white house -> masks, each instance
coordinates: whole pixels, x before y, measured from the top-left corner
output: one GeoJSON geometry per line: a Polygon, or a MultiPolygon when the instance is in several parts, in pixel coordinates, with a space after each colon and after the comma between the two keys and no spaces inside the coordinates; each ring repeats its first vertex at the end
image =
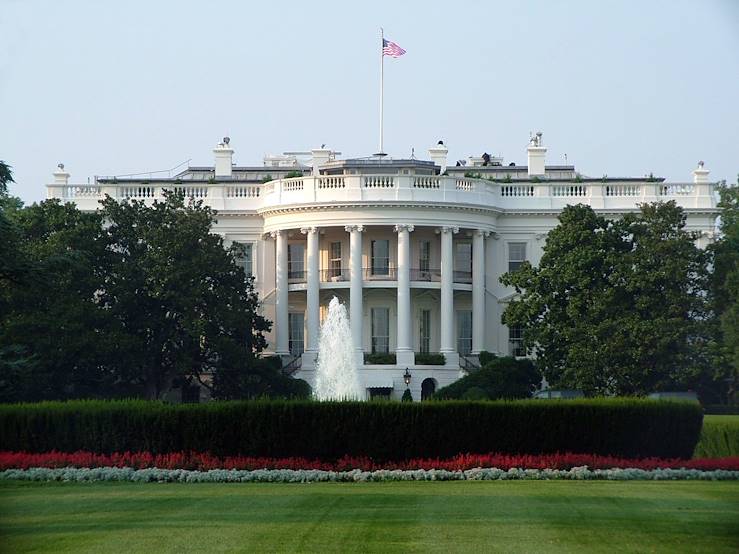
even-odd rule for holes
{"type": "Polygon", "coordinates": [[[674,200],[688,212],[688,229],[702,231],[704,245],[711,239],[717,214],[714,190],[702,161],[693,172],[692,182],[672,183],[651,176],[638,178],[584,177],[570,165],[545,166],[546,151],[540,132],[528,142],[528,165],[505,164],[501,158],[484,156],[448,164],[446,147],[441,141],[428,150],[430,160],[394,159],[379,155],[357,159],[339,159],[338,154],[326,148],[265,158],[263,166],[247,167],[233,165],[233,150],[227,137],[214,148],[215,166],[189,168],[175,175],[154,174],[95,178],[93,184],[74,185],[61,164],[47,190],[49,197],[75,202],[82,210],[94,210],[103,196],[152,200],[161,198],[163,188],[177,188],[219,211],[213,231],[246,247],[245,270],[254,276],[265,316],[274,322],[268,349],[284,358],[288,371],[312,384],[320,323],[333,295],[348,305],[356,357],[368,396],[387,395],[398,398],[406,388],[403,375],[408,368],[414,400],[458,379],[480,351],[519,355],[521,331],[501,325],[501,314],[514,291],[499,284],[499,276],[526,261],[538,263],[547,232],[556,225],[559,212],[568,204],[585,203],[602,213],[615,216],[637,210],[639,203],[674,200]],[[372,364],[372,353],[395,353],[395,364],[372,364]],[[443,353],[445,365],[428,365],[421,353],[443,353]]]}

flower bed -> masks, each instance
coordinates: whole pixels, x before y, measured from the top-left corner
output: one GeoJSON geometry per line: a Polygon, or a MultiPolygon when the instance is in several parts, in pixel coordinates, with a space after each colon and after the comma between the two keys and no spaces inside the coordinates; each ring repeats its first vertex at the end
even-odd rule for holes
{"type": "Polygon", "coordinates": [[[269,458],[234,456],[220,457],[208,453],[190,452],[177,452],[166,454],[154,454],[147,452],[126,452],[107,455],[84,451],[70,453],[60,452],[34,453],[1,451],[0,456],[0,470],[40,468],[129,468],[135,470],[153,468],[172,470],[208,471],[213,470],[280,470],[342,472],[354,470],[369,471],[397,471],[436,470],[454,472],[472,470],[478,468],[495,468],[506,471],[510,469],[565,470],[586,466],[594,470],[621,468],[636,469],[648,471],[660,469],[680,469],[704,471],[724,470],[739,471],[739,457],[688,460],[651,458],[631,459],[585,454],[518,455],[488,454],[466,454],[444,459],[414,459],[395,462],[377,463],[368,458],[344,457],[336,461],[324,461],[301,458],[269,458]]]}
{"type": "Polygon", "coordinates": [[[705,471],[694,469],[662,469],[646,470],[630,468],[594,469],[583,466],[567,470],[553,469],[532,469],[512,468],[508,470],[497,468],[478,468],[462,471],[435,470],[386,470],[364,471],[358,469],[346,471],[271,469],[250,470],[222,469],[203,471],[152,468],[140,469],[111,467],[95,468],[49,468],[7,469],[0,472],[0,480],[81,482],[105,481],[209,483],[244,482],[298,483],[319,482],[380,482],[403,481],[463,481],[520,480],[645,480],[739,480],[739,471],[715,470],[705,471]]]}

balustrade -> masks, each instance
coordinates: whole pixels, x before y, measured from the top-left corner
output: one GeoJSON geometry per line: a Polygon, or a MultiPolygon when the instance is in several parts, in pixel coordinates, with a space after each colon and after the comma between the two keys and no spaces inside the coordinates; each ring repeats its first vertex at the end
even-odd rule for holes
{"type": "Polygon", "coordinates": [[[539,208],[561,206],[572,198],[585,202],[598,198],[612,199],[610,207],[635,208],[637,202],[673,198],[683,207],[695,207],[697,197],[701,205],[708,207],[715,205],[712,193],[715,185],[709,183],[703,188],[692,183],[659,183],[590,182],[584,183],[552,182],[537,184],[530,182],[495,183],[484,180],[436,175],[429,176],[399,175],[323,175],[277,180],[266,183],[163,183],[151,184],[144,182],[97,182],[92,185],[48,185],[48,196],[76,202],[83,209],[98,209],[97,201],[107,194],[119,199],[153,200],[161,197],[164,189],[176,190],[220,209],[233,209],[257,209],[287,203],[313,203],[317,198],[333,199],[332,192],[341,190],[342,200],[349,201],[396,199],[400,190],[408,191],[407,200],[422,202],[444,201],[506,207],[519,205],[539,208]]]}
{"type": "Polygon", "coordinates": [[[440,188],[440,177],[430,177],[418,176],[413,178],[413,187],[416,188],[432,189],[436,189],[440,188]]]}
{"type": "Polygon", "coordinates": [[[582,197],[587,196],[587,187],[584,185],[552,185],[551,190],[551,195],[554,197],[582,197]]]}
{"type": "Polygon", "coordinates": [[[395,179],[391,176],[364,176],[363,179],[363,186],[366,188],[394,188],[395,184],[395,179]]]}
{"type": "Polygon", "coordinates": [[[332,189],[345,188],[345,178],[342,176],[324,176],[318,178],[318,189],[332,189]]]}
{"type": "Polygon", "coordinates": [[[226,198],[256,198],[260,196],[260,187],[255,185],[246,185],[244,186],[232,186],[226,187],[226,198]]]}
{"type": "Polygon", "coordinates": [[[605,188],[605,196],[610,197],[633,197],[641,195],[641,186],[634,184],[617,184],[615,185],[607,185],[605,188]]]}
{"type": "Polygon", "coordinates": [[[515,184],[509,185],[501,185],[500,190],[500,194],[504,197],[534,197],[534,186],[526,184],[515,184]]]}

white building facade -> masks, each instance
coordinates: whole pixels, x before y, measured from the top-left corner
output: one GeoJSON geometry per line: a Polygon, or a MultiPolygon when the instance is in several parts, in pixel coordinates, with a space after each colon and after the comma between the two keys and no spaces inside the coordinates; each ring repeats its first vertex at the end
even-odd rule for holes
{"type": "Polygon", "coordinates": [[[214,148],[215,164],[211,167],[190,167],[172,176],[151,175],[95,177],[93,184],[74,185],[61,164],[46,196],[76,203],[80,209],[95,210],[106,193],[116,199],[158,200],[165,189],[178,189],[218,211],[214,232],[245,246],[244,269],[251,275],[262,303],[263,315],[274,323],[268,338],[270,351],[283,357],[286,371],[313,384],[321,320],[333,295],[347,305],[358,367],[368,396],[400,397],[406,389],[404,375],[408,369],[412,396],[417,401],[466,374],[482,350],[504,355],[521,355],[521,332],[502,325],[501,316],[514,291],[499,284],[499,276],[527,261],[537,265],[548,231],[556,226],[558,214],[567,204],[589,204],[599,213],[615,217],[637,210],[640,203],[674,200],[688,212],[687,229],[703,231],[702,246],[712,239],[717,214],[714,188],[701,161],[689,183],[668,183],[660,178],[585,178],[571,166],[545,166],[546,149],[539,133],[529,141],[527,166],[504,165],[502,159],[486,155],[447,165],[447,147],[440,142],[429,150],[430,161],[390,159],[384,156],[342,160],[329,149],[265,158],[264,166],[244,167],[233,165],[233,150],[227,137],[214,148]]]}

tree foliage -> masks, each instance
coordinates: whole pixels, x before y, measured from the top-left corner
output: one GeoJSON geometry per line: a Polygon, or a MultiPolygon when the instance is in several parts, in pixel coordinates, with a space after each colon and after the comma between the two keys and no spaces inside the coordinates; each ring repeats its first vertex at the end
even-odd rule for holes
{"type": "Polygon", "coordinates": [[[711,295],[713,311],[715,315],[713,331],[716,337],[713,360],[714,369],[713,380],[723,384],[729,399],[735,399],[737,382],[739,382],[739,176],[736,185],[719,187],[720,231],[718,239],[710,248],[713,258],[713,271],[711,275],[711,295]]]}
{"type": "Polygon", "coordinates": [[[513,399],[529,397],[534,389],[541,381],[541,376],[532,361],[527,359],[518,359],[511,357],[492,357],[478,370],[449,385],[438,390],[433,397],[437,399],[493,400],[500,399],[513,399]]]}
{"type": "Polygon", "coordinates": [[[160,398],[175,385],[199,383],[212,388],[214,396],[233,398],[262,395],[301,396],[300,384],[287,383],[277,368],[259,360],[270,323],[259,314],[259,302],[251,282],[237,263],[238,245],[226,250],[222,237],[209,232],[216,213],[198,202],[185,202],[182,195],[167,193],[164,200],[149,206],[137,201],[119,203],[107,197],[98,213],[83,213],[73,205],[50,200],[26,208],[0,211],[4,237],[0,274],[0,401],[132,396],[160,398]]]}
{"type": "Polygon", "coordinates": [[[525,346],[534,352],[548,382],[557,387],[581,389],[589,393],[630,395],[643,394],[660,389],[689,386],[697,382],[702,370],[709,312],[707,302],[707,253],[696,246],[699,234],[685,230],[686,214],[672,202],[641,206],[640,213],[625,215],[621,220],[608,220],[586,205],[569,206],[561,213],[559,225],[549,233],[540,264],[535,268],[526,263],[520,271],[505,274],[500,281],[513,286],[520,296],[509,304],[503,315],[504,324],[523,325],[525,346]]]}

